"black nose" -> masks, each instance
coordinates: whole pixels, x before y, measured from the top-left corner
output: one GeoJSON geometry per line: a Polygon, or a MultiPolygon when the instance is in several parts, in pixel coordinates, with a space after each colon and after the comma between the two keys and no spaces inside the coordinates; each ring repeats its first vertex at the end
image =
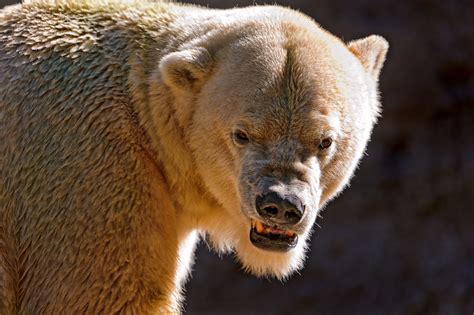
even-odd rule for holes
{"type": "Polygon", "coordinates": [[[275,223],[294,225],[301,221],[304,213],[304,207],[300,199],[295,196],[282,196],[275,192],[270,192],[257,197],[256,202],[256,210],[261,217],[269,220],[275,223]]]}

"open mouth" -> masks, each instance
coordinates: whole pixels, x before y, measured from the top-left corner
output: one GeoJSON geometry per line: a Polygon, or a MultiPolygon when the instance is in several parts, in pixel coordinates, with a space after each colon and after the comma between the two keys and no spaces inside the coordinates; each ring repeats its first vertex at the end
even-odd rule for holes
{"type": "Polygon", "coordinates": [[[294,231],[282,229],[275,226],[271,226],[257,220],[252,220],[252,227],[250,231],[250,239],[253,245],[261,249],[273,251],[288,251],[296,246],[298,241],[298,236],[294,231]]]}

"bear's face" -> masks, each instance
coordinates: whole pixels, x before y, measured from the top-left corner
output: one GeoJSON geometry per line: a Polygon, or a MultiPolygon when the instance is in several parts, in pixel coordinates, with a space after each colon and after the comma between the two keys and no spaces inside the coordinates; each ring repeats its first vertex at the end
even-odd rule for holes
{"type": "Polygon", "coordinates": [[[226,212],[205,226],[217,247],[233,247],[245,268],[258,275],[272,275],[284,277],[302,265],[307,240],[319,210],[347,184],[367,144],[378,111],[377,79],[387,48],[386,42],[379,37],[370,37],[345,45],[337,39],[317,28],[309,30],[287,25],[282,31],[262,30],[229,41],[228,45],[217,49],[200,47],[181,51],[165,57],[161,65],[164,81],[175,90],[176,98],[192,104],[192,124],[187,132],[197,169],[208,189],[226,212]]]}

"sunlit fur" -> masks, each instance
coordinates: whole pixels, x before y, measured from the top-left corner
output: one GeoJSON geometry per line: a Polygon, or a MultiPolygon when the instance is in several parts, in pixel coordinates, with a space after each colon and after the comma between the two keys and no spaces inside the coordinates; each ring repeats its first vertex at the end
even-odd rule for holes
{"type": "Polygon", "coordinates": [[[244,269],[256,275],[283,279],[303,266],[308,239],[318,211],[347,185],[364,150],[379,111],[377,82],[388,45],[382,37],[372,36],[346,44],[322,29],[308,17],[292,10],[275,6],[259,6],[228,10],[216,10],[164,2],[120,1],[52,1],[42,0],[9,7],[0,13],[0,314],[119,313],[149,314],[159,312],[181,312],[182,285],[189,273],[198,236],[203,234],[218,252],[234,252],[244,269]],[[297,247],[285,253],[260,250],[250,243],[251,218],[258,219],[254,200],[268,185],[297,194],[308,208],[303,219],[294,229],[300,238],[297,247]],[[238,146],[232,140],[231,133],[237,127],[246,129],[252,139],[248,145],[238,146]],[[318,152],[317,143],[328,134],[334,138],[334,145],[325,152],[318,152]]]}

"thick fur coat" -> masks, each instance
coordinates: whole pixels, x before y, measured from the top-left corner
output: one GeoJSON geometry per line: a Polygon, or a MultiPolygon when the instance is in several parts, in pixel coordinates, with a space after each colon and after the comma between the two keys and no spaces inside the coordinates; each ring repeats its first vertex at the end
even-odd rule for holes
{"type": "Polygon", "coordinates": [[[266,6],[221,11],[169,3],[70,1],[35,1],[5,8],[0,15],[0,314],[152,314],[180,311],[181,286],[189,271],[198,234],[208,234],[210,243],[218,250],[233,250],[245,269],[257,275],[271,275],[282,278],[301,267],[307,240],[318,211],[347,184],[364,150],[379,110],[377,81],[387,48],[386,40],[373,36],[345,44],[304,15],[285,8],[266,6]],[[263,250],[250,243],[248,235],[254,221],[262,218],[254,210],[255,198],[268,189],[297,197],[305,207],[305,214],[292,229],[300,237],[297,246],[286,253],[263,250]]]}

